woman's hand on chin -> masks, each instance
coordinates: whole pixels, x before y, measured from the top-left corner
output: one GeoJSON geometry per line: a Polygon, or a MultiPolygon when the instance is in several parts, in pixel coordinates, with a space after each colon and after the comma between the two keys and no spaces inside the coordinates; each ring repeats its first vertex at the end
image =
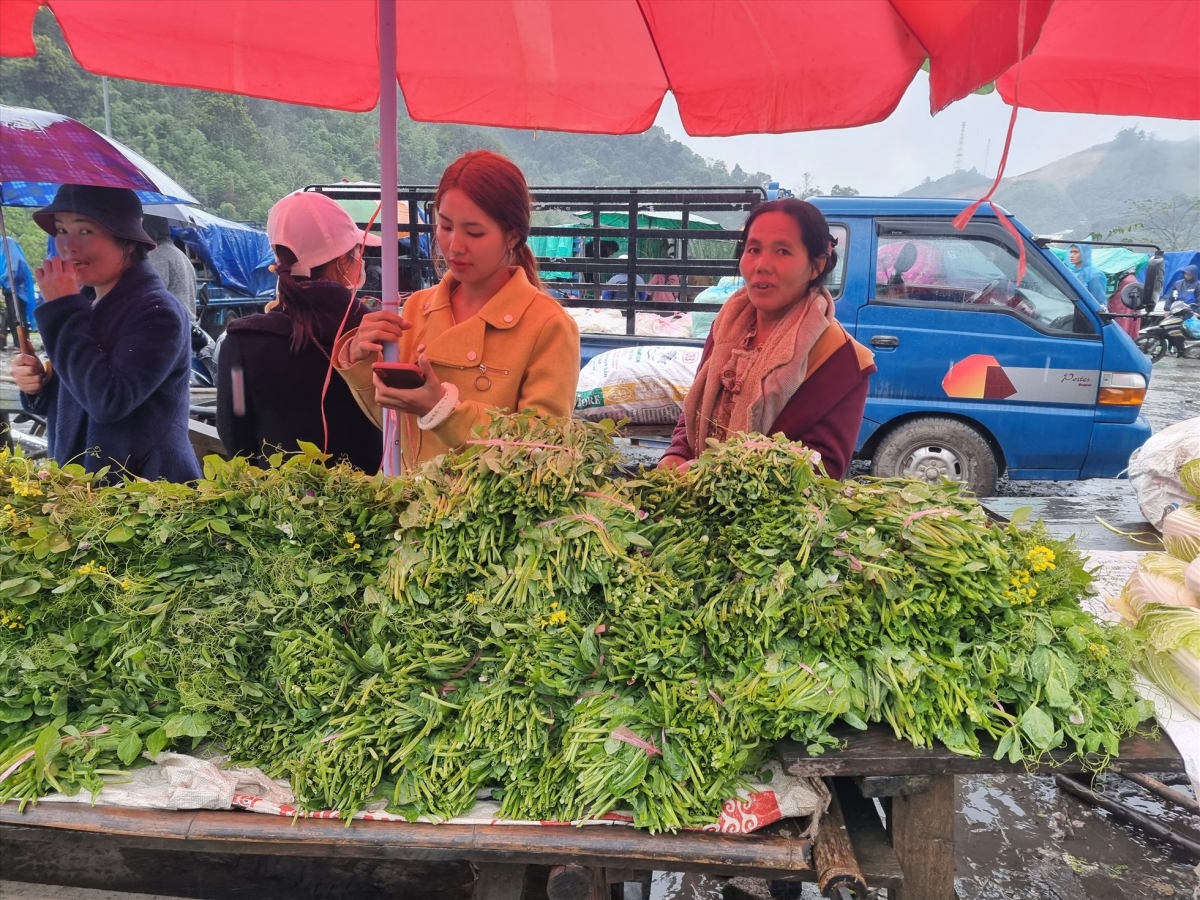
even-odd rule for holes
{"type": "Polygon", "coordinates": [[[47,302],[80,293],[82,287],[74,264],[59,257],[51,257],[43,261],[42,266],[35,269],[34,273],[37,284],[47,302]]]}

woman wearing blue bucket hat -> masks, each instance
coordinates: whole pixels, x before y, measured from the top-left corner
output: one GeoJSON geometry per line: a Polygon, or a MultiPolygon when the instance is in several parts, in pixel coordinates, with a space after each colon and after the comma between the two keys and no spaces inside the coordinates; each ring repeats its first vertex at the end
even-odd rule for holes
{"type": "Polygon", "coordinates": [[[34,273],[46,302],[34,312],[51,365],[25,353],[14,358],[10,368],[27,410],[47,417],[50,455],[59,463],[78,462],[92,473],[108,466],[110,483],[134,477],[182,482],[199,478],[200,470],[188,437],[190,349],[188,315],[179,301],[167,291],[146,256],[155,244],[142,227],[142,205],[133,190],[63,184],[52,203],[33,215],[37,225],[54,237],[58,256],[46,260],[34,273]]]}

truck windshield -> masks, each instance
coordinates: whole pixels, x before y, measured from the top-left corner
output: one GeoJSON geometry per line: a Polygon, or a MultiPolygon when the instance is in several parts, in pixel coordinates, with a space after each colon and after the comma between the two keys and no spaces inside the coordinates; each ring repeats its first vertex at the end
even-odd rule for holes
{"type": "Polygon", "coordinates": [[[1018,262],[1016,251],[1000,240],[977,234],[880,234],[876,262],[876,300],[881,302],[950,305],[977,311],[1011,311],[1035,324],[1041,330],[1071,334],[1094,333],[1087,316],[1077,315],[1073,299],[1057,287],[1043,272],[1033,254],[1029,256],[1026,274],[1018,285],[1016,281],[1018,262]]]}

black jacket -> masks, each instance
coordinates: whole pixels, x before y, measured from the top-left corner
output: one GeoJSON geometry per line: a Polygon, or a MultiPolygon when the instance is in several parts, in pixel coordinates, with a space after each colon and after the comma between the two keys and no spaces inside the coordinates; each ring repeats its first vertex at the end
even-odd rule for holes
{"type": "Polygon", "coordinates": [[[24,408],[48,418],[49,454],[60,463],[78,461],[89,471],[112,465],[109,481],[120,481],[123,471],[142,478],[183,482],[199,478],[201,473],[188,436],[190,359],[190,321],[181,303],[167,291],[149,261],[130,266],[110,292],[93,305],[92,289],[45,303],[33,311],[54,371],[49,383],[37,395],[21,395],[24,408]]]}
{"type": "MultiPolygon", "coordinates": [[[[299,441],[309,442],[333,456],[335,462],[344,459],[370,475],[379,471],[382,455],[382,434],[359,408],[344,380],[330,369],[329,357],[350,297],[350,291],[333,283],[319,282],[308,289],[321,292],[314,329],[316,344],[310,343],[296,352],[291,352],[292,319],[281,309],[233,320],[229,325],[219,355],[217,429],[228,453],[262,459],[277,450],[297,451],[299,441]],[[238,366],[243,372],[245,415],[234,416],[231,372],[238,366]],[[323,389],[325,418],[328,426],[328,446],[325,442],[321,401],[323,389]]],[[[368,309],[357,301],[346,318],[343,332],[357,327],[368,309]]]]}

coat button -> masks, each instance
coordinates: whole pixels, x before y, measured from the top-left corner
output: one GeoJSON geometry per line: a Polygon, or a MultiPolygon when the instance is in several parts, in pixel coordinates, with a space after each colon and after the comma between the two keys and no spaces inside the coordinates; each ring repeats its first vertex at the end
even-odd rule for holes
{"type": "Polygon", "coordinates": [[[428,312],[430,309],[430,303],[425,303],[422,308],[423,312],[428,312]]]}
{"type": "Polygon", "coordinates": [[[419,354],[424,352],[425,350],[425,344],[422,343],[417,346],[416,351],[419,354]]]}
{"type": "Polygon", "coordinates": [[[510,314],[506,314],[503,318],[504,322],[509,323],[513,322],[513,316],[510,314]]]}
{"type": "Polygon", "coordinates": [[[469,351],[466,355],[468,360],[473,361],[478,357],[475,351],[469,351]]]}

